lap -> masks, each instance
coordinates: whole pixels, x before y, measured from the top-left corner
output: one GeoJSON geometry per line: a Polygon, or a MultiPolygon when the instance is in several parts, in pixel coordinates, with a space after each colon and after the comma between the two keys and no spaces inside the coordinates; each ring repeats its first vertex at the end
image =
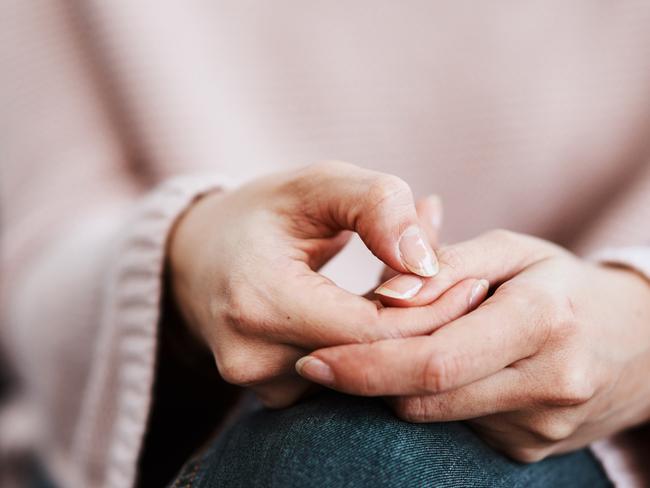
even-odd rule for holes
{"type": "Polygon", "coordinates": [[[478,439],[470,429],[460,422],[423,424],[411,424],[398,420],[380,400],[351,397],[326,391],[291,408],[277,411],[260,409],[243,414],[237,421],[217,437],[207,451],[186,465],[174,483],[173,487],[263,487],[400,487],[423,486],[445,487],[480,486],[522,486],[531,487],[552,486],[591,487],[611,486],[602,469],[588,449],[526,465],[509,460],[494,451],[478,439]]]}

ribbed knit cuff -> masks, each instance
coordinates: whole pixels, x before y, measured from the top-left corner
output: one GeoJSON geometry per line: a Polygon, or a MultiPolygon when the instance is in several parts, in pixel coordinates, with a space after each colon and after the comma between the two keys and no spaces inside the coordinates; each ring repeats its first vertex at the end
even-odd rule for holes
{"type": "Polygon", "coordinates": [[[222,177],[214,174],[195,174],[170,179],[148,194],[125,227],[112,270],[104,313],[106,320],[102,323],[96,359],[90,378],[90,389],[85,406],[86,418],[82,419],[82,436],[76,447],[86,472],[85,477],[88,481],[99,482],[111,487],[124,488],[133,486],[137,473],[137,465],[151,408],[159,324],[160,320],[166,248],[169,234],[178,218],[200,195],[232,185],[222,177]]]}

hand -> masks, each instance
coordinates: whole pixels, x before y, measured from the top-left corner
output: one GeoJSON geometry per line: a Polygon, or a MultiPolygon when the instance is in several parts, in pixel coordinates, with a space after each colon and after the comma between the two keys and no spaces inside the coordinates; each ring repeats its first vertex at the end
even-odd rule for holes
{"type": "Polygon", "coordinates": [[[296,364],[302,376],[338,390],[359,395],[392,395],[390,402],[401,418],[416,422],[467,420],[488,443],[521,462],[535,462],[551,454],[577,449],[593,441],[650,419],[650,409],[650,285],[631,270],[591,264],[548,242],[504,231],[495,231],[470,241],[439,249],[440,273],[426,283],[419,293],[408,301],[412,306],[429,302],[454,283],[472,276],[485,276],[493,284],[494,294],[474,311],[442,327],[431,335],[319,349],[296,364]]]}
{"type": "Polygon", "coordinates": [[[385,263],[396,270],[430,276],[437,272],[437,261],[420,228],[409,186],[396,177],[365,170],[345,163],[322,163],[296,172],[264,178],[231,192],[210,194],[197,201],[181,219],[171,237],[169,256],[173,295],[188,327],[212,350],[221,375],[227,382],[252,387],[267,406],[285,406],[296,400],[309,384],[296,374],[293,363],[306,352],[321,347],[427,333],[467,311],[467,297],[475,280],[463,280],[435,304],[409,309],[379,308],[372,301],[344,291],[316,271],[346,244],[350,231],[356,231],[374,254],[385,263]]]}

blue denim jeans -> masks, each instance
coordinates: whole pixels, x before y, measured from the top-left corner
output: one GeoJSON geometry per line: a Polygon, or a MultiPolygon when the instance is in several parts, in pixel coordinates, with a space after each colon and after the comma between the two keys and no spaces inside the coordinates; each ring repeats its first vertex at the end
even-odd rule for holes
{"type": "Polygon", "coordinates": [[[275,411],[258,408],[245,412],[216,438],[208,449],[186,464],[171,486],[175,488],[226,487],[321,487],[584,487],[595,488],[612,486],[598,462],[587,449],[526,465],[509,460],[486,445],[463,423],[410,424],[397,419],[380,400],[351,397],[331,392],[323,392],[289,409],[275,411]]]}

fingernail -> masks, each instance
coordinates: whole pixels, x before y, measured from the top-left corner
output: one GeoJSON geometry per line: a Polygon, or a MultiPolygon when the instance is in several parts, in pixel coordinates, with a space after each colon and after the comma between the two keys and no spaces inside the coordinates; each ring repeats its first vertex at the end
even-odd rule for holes
{"type": "Polygon", "coordinates": [[[404,266],[413,273],[425,277],[430,277],[436,275],[439,267],[437,259],[432,249],[423,237],[423,234],[417,225],[413,225],[405,230],[400,238],[398,246],[400,258],[404,266]]]}
{"type": "Polygon", "coordinates": [[[392,278],[385,282],[376,289],[374,293],[391,298],[404,300],[412,298],[419,292],[423,285],[422,279],[417,276],[409,274],[401,274],[392,278]]]}
{"type": "Polygon", "coordinates": [[[481,279],[476,282],[473,286],[470,293],[469,302],[468,306],[470,311],[474,310],[485,297],[487,295],[489,288],[489,281],[485,279],[481,279]]]}
{"type": "Polygon", "coordinates": [[[334,381],[334,375],[332,369],[325,363],[319,359],[312,356],[306,356],[301,358],[297,361],[295,366],[298,373],[302,376],[321,384],[332,384],[334,381]]]}

